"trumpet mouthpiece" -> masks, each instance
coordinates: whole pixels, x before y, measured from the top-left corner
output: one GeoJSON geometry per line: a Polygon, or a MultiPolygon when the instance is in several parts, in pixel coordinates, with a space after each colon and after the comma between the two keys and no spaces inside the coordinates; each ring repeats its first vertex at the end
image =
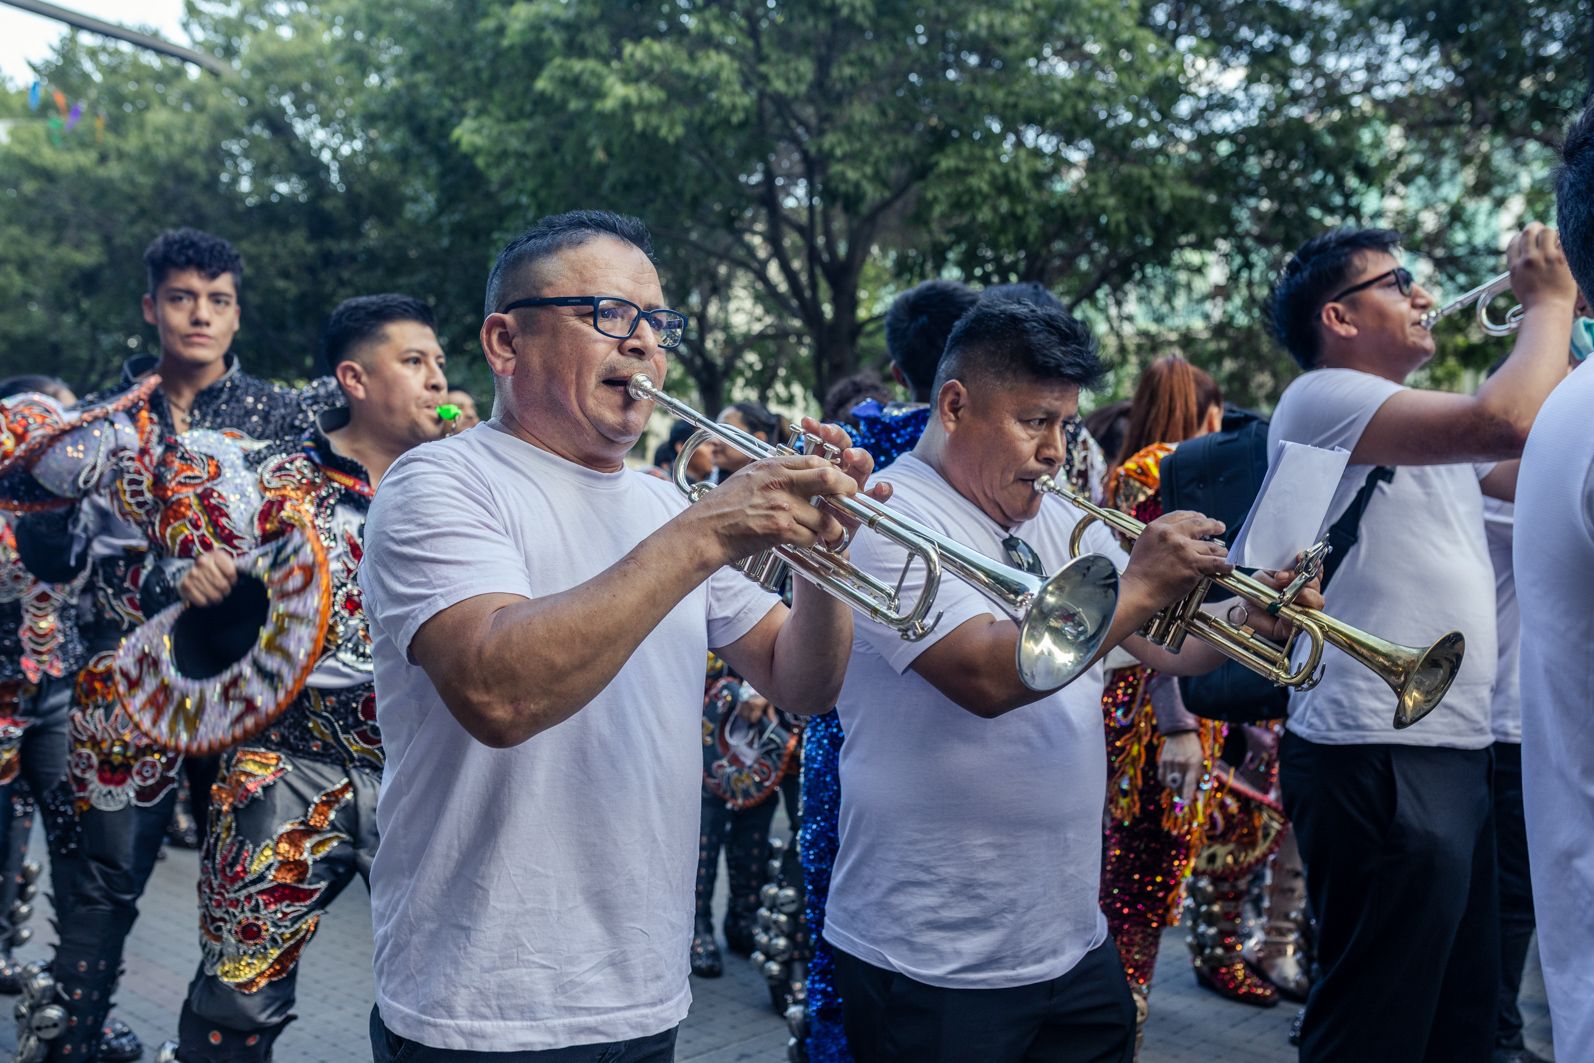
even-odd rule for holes
{"type": "Polygon", "coordinates": [[[650,392],[656,390],[653,381],[646,373],[637,373],[630,378],[627,387],[628,393],[633,399],[640,400],[648,398],[650,392]]]}

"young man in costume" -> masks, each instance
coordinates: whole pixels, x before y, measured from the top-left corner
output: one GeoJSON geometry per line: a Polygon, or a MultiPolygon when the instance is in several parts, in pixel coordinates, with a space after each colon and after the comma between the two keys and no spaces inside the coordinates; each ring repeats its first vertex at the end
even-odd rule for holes
{"type": "MultiPolygon", "coordinates": [[[[324,387],[307,394],[245,374],[231,345],[240,325],[241,257],[227,241],[187,228],[162,233],[145,252],[149,288],[142,300],[143,318],[159,332],[160,354],[130,360],[121,384],[105,401],[126,405],[120,416],[69,432],[32,467],[35,481],[72,504],[65,509],[18,520],[18,547],[24,563],[42,579],[63,583],[88,568],[93,606],[86,628],[89,662],[78,678],[73,712],[71,774],[81,829],[82,862],[72,882],[54,885],[71,906],[52,965],[26,978],[18,1017],[19,1059],[95,1059],[97,1032],[111,1003],[126,941],[176,797],[182,754],[149,741],[133,724],[116,693],[113,666],[118,643],[145,621],[146,605],[163,604],[195,558],[218,549],[239,554],[252,546],[260,497],[245,456],[273,439],[296,438],[309,426],[311,397],[324,402],[324,387]]],[[[212,770],[190,775],[197,796],[207,793],[212,770]]]]}
{"type": "MultiPolygon", "coordinates": [[[[304,688],[265,730],[225,753],[201,867],[200,962],[180,1018],[180,1043],[164,1046],[158,1059],[200,1063],[242,1063],[269,1059],[274,1041],[292,1018],[298,963],[328,905],[356,875],[367,876],[376,846],[375,806],[382,765],[371,671],[371,647],[355,576],[361,557],[365,515],[380,478],[401,453],[444,434],[435,410],[445,396],[444,358],[427,304],[408,296],[389,294],[353,298],[337,306],[323,330],[323,361],[343,390],[348,408],[330,410],[295,444],[276,448],[260,462],[261,506],[256,531],[266,543],[297,527],[318,537],[330,570],[330,618],[320,656],[304,688]]],[[[228,554],[207,554],[183,581],[182,596],[197,606],[217,605],[233,590],[239,575],[228,554]]]]}

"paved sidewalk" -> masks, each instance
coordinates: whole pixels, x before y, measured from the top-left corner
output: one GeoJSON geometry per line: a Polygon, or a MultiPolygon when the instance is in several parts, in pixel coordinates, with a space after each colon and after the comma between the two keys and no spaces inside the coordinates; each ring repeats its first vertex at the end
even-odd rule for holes
{"type": "MultiPolygon", "coordinates": [[[[370,1059],[366,1022],[373,1001],[369,899],[358,881],[333,903],[304,959],[299,980],[299,1017],[276,1044],[278,1063],[354,1063],[370,1059]]],[[[1293,1060],[1286,1033],[1296,1008],[1286,1002],[1269,1010],[1228,1003],[1196,987],[1186,965],[1182,929],[1168,931],[1151,998],[1152,1008],[1140,1063],[1263,1063],[1293,1060]]],[[[148,1060],[161,1040],[175,1035],[176,1017],[198,959],[196,904],[197,856],[192,852],[171,850],[155,870],[130,942],[117,1011],[145,1040],[148,1060]]],[[[693,979],[694,1005],[679,1037],[677,1059],[694,1063],[777,1062],[786,1059],[785,1023],[771,1011],[764,983],[749,964],[728,956],[726,975],[718,980],[693,979]]],[[[1530,1045],[1548,1056],[1549,1022],[1535,953],[1522,995],[1530,1045]]],[[[48,906],[41,892],[35,939],[20,952],[24,959],[46,958],[51,938],[48,906]]],[[[14,1032],[8,1018],[0,1021],[0,1053],[14,1050],[14,1032]]],[[[43,839],[36,831],[33,852],[43,853],[43,839]]],[[[723,886],[715,910],[723,912],[723,886]]]]}

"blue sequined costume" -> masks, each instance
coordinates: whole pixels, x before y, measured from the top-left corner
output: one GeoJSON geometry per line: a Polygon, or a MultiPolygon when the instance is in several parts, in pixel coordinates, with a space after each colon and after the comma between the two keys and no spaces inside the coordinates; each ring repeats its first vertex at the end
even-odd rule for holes
{"type": "MultiPolygon", "coordinates": [[[[813,952],[807,967],[808,1032],[805,1043],[809,1063],[846,1063],[851,1060],[842,1025],[841,1001],[834,984],[834,965],[831,947],[823,938],[825,904],[838,844],[839,785],[838,758],[844,735],[835,710],[810,720],[805,731],[801,780],[802,823],[798,838],[806,895],[805,919],[813,952]]],[[[882,469],[915,445],[929,420],[930,405],[894,403],[884,406],[870,398],[851,411],[857,427],[850,429],[854,444],[872,454],[876,469],[882,469]]]]}

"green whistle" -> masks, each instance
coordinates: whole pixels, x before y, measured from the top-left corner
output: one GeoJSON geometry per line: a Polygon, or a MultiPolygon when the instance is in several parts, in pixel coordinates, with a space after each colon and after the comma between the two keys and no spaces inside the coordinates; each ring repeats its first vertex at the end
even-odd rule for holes
{"type": "Polygon", "coordinates": [[[452,421],[458,418],[462,412],[461,406],[453,404],[441,404],[436,409],[436,413],[440,420],[447,422],[452,421]]]}

